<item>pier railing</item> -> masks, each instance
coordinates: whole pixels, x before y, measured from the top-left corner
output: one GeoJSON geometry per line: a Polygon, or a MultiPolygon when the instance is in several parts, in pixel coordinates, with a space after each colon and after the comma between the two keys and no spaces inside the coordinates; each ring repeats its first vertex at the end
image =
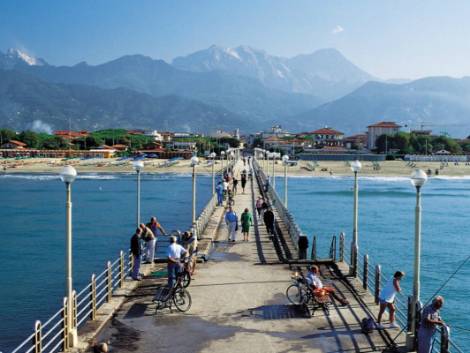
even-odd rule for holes
{"type": "MultiPolygon", "coordinates": [[[[118,289],[123,287],[125,280],[130,274],[133,264],[133,258],[130,253],[126,254],[122,251],[114,261],[106,261],[105,270],[98,274],[92,274],[89,283],[79,292],[74,291],[72,303],[68,303],[67,298],[63,298],[62,307],[47,320],[43,323],[39,320],[35,322],[33,332],[10,353],[53,353],[67,351],[71,346],[69,339],[69,331],[80,329],[87,321],[96,319],[100,307],[111,300],[118,289]],[[67,317],[68,305],[72,305],[72,327],[66,326],[69,321],[67,317]]],[[[198,236],[203,233],[217,205],[216,193],[210,198],[191,229],[198,236]]],[[[217,173],[218,177],[236,164],[235,159],[217,173]]],[[[163,249],[168,241],[159,238],[157,249],[163,249]]]]}
{"type": "Polygon", "coordinates": [[[45,322],[36,321],[34,325],[34,329],[33,333],[17,346],[11,353],[52,353],[66,351],[71,347],[71,342],[69,342],[69,331],[76,330],[83,326],[87,320],[92,320],[96,319],[97,311],[103,304],[110,302],[117,289],[124,287],[123,286],[125,278],[130,274],[133,262],[132,256],[121,251],[118,257],[113,262],[107,261],[104,271],[98,274],[92,274],[90,281],[80,292],[73,291],[73,299],[70,304],[65,296],[62,307],[45,322]],[[68,327],[68,305],[72,305],[72,327],[68,327]]]}
{"type": "MultiPolygon", "coordinates": [[[[267,193],[270,199],[271,199],[272,205],[276,210],[278,214],[287,228],[288,233],[297,251],[298,251],[298,241],[300,236],[305,236],[296,222],[293,215],[291,213],[284,205],[283,201],[280,198],[275,190],[270,185],[268,188],[267,193]]],[[[253,164],[255,171],[259,176],[263,185],[266,185],[267,177],[263,170],[256,159],[254,159],[253,164]]]]}

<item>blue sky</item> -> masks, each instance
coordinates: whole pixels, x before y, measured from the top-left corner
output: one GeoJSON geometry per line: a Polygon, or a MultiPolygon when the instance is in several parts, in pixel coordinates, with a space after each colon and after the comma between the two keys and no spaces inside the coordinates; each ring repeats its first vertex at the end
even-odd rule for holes
{"type": "Polygon", "coordinates": [[[276,55],[291,56],[327,47],[335,47],[357,65],[376,76],[384,78],[415,78],[432,75],[449,75],[458,77],[470,74],[470,1],[460,0],[392,0],[388,1],[344,0],[291,0],[287,1],[245,0],[230,1],[220,0],[169,1],[87,0],[66,1],[50,0],[1,0],[0,5],[0,50],[4,51],[10,47],[22,48],[54,64],[74,64],[81,61],[97,64],[123,55],[139,53],[166,60],[217,44],[224,46],[250,45],[276,55]]]}

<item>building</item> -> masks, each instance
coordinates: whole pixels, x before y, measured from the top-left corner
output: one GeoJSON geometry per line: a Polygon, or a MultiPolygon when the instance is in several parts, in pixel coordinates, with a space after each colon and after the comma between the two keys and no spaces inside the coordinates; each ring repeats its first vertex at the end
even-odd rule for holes
{"type": "Polygon", "coordinates": [[[3,149],[22,150],[26,148],[27,146],[26,144],[20,141],[14,140],[10,140],[10,141],[6,143],[1,146],[3,149]]]}
{"type": "Polygon", "coordinates": [[[382,121],[378,123],[374,124],[368,126],[368,140],[367,145],[368,149],[372,150],[377,148],[376,143],[378,137],[382,135],[393,135],[399,132],[401,126],[393,122],[382,121]]]}
{"type": "Polygon", "coordinates": [[[163,136],[156,130],[148,130],[150,131],[145,131],[144,135],[147,136],[151,137],[155,140],[153,141],[159,141],[159,142],[163,141],[163,136]]]}
{"type": "Polygon", "coordinates": [[[350,136],[347,137],[343,139],[344,146],[348,149],[356,149],[361,150],[367,147],[367,134],[365,133],[363,134],[358,134],[350,136]]]}
{"type": "Polygon", "coordinates": [[[178,141],[174,141],[172,142],[171,142],[165,146],[169,149],[180,150],[195,150],[196,148],[196,142],[178,141]]]}
{"type": "Polygon", "coordinates": [[[58,136],[66,140],[72,140],[77,138],[86,137],[89,135],[88,131],[83,130],[79,131],[63,130],[58,130],[53,133],[56,136],[58,136]]]}
{"type": "Polygon", "coordinates": [[[342,147],[343,143],[344,133],[338,131],[331,128],[326,127],[304,134],[310,136],[313,140],[316,148],[321,148],[326,146],[333,147],[333,146],[338,147],[342,147]]]}

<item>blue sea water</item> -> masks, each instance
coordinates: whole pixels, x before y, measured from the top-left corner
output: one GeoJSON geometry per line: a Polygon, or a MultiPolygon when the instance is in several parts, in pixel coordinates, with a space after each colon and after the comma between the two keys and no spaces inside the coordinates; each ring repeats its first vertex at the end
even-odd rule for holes
{"type": "MultiPolygon", "coordinates": [[[[408,294],[412,293],[414,242],[415,190],[408,178],[370,178],[364,177],[359,179],[359,247],[362,254],[369,254],[371,263],[380,263],[387,277],[391,276],[395,270],[403,270],[407,274],[403,282],[404,291],[408,294]]],[[[434,178],[429,180],[422,190],[422,239],[421,300],[426,301],[470,254],[470,178],[434,178]]],[[[314,234],[318,237],[319,256],[328,257],[328,249],[332,235],[345,231],[348,250],[351,239],[353,215],[353,177],[289,177],[288,182],[288,206],[302,230],[311,238],[314,234]]],[[[446,300],[442,313],[445,320],[451,327],[451,337],[462,348],[470,347],[470,332],[461,329],[470,330],[468,296],[470,292],[470,260],[449,282],[440,293],[446,300]]],[[[276,188],[282,199],[284,194],[284,178],[276,178],[276,188]]]]}
{"type": "MultiPolygon", "coordinates": [[[[34,321],[38,319],[44,321],[59,309],[64,295],[65,233],[65,186],[55,175],[2,175],[0,179],[0,265],[2,269],[0,273],[0,351],[7,352],[23,340],[32,332],[34,321]]],[[[73,185],[73,256],[74,286],[78,291],[89,282],[91,273],[103,271],[107,260],[117,259],[120,250],[129,249],[129,239],[135,229],[136,213],[136,188],[135,175],[99,174],[80,175],[73,185]]],[[[191,222],[191,176],[170,174],[158,175],[142,174],[142,221],[146,222],[155,214],[168,232],[174,229],[186,230],[191,222]]],[[[210,176],[197,176],[197,203],[198,213],[210,198],[211,180],[210,176]]]]}

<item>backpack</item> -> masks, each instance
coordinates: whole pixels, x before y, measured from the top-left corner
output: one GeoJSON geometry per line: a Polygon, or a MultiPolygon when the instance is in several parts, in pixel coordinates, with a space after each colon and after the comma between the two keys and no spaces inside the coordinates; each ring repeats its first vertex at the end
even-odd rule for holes
{"type": "Polygon", "coordinates": [[[363,318],[360,325],[361,327],[361,332],[365,334],[368,334],[372,332],[375,326],[374,320],[371,318],[363,318]]]}

